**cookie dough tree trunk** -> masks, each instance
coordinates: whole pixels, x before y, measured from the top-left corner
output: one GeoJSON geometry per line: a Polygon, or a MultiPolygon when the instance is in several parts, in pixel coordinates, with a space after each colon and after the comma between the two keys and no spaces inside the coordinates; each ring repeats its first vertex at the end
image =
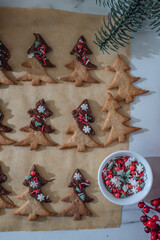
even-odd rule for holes
{"type": "Polygon", "coordinates": [[[34,109],[30,109],[28,112],[29,116],[34,118],[31,121],[29,126],[26,126],[20,129],[20,130],[24,132],[28,132],[28,134],[25,138],[20,141],[15,143],[15,146],[30,146],[30,150],[37,150],[40,145],[45,146],[55,146],[58,144],[54,142],[49,140],[48,140],[44,133],[51,133],[55,131],[55,130],[51,128],[51,126],[46,124],[46,118],[51,116],[53,114],[48,108],[44,99],[42,99],[36,103],[36,108],[34,109]]]}
{"type": "Polygon", "coordinates": [[[35,150],[39,148],[39,146],[57,146],[57,143],[54,142],[47,139],[45,135],[41,132],[39,131],[35,131],[29,127],[27,125],[26,127],[19,129],[24,132],[28,132],[28,134],[24,139],[20,141],[15,143],[15,146],[30,146],[30,150],[35,150]]]}
{"type": "Polygon", "coordinates": [[[74,59],[73,61],[68,64],[67,64],[64,66],[70,69],[74,69],[74,71],[66,76],[60,78],[60,80],[68,82],[75,82],[75,86],[78,87],[82,86],[83,84],[83,82],[92,83],[98,83],[100,82],[89,75],[88,70],[93,70],[97,68],[91,68],[91,69],[86,66],[82,65],[77,59],[74,59]]]}
{"type": "Polygon", "coordinates": [[[0,41],[0,83],[7,85],[14,85],[15,83],[10,80],[5,74],[6,71],[11,71],[12,69],[8,63],[7,64],[8,59],[9,61],[10,55],[9,51],[4,44],[0,41]]]}
{"type": "Polygon", "coordinates": [[[113,97],[109,92],[108,95],[103,107],[102,108],[102,112],[108,112],[102,128],[103,131],[110,129],[109,135],[105,143],[104,142],[104,146],[107,146],[113,142],[117,140],[120,143],[125,141],[126,139],[126,134],[128,134],[132,132],[140,130],[142,128],[133,127],[125,124],[125,122],[129,121],[131,119],[117,112],[116,110],[120,109],[121,107],[119,104],[113,97]]]}
{"type": "Polygon", "coordinates": [[[13,72],[13,74],[18,81],[32,81],[32,85],[35,86],[37,86],[41,84],[41,82],[50,83],[57,83],[57,82],[49,77],[46,72],[44,68],[49,67],[53,68],[56,66],[55,65],[51,63],[49,59],[46,57],[46,53],[48,53],[53,50],[52,49],[44,40],[40,34],[34,32],[35,40],[32,46],[28,49],[27,54],[28,52],[28,60],[24,63],[21,65],[30,69],[27,71],[17,72],[13,72]]]}
{"type": "Polygon", "coordinates": [[[15,77],[17,81],[32,81],[32,86],[39,86],[41,82],[41,81],[47,83],[57,83],[57,82],[48,76],[45,70],[41,65],[36,58],[32,57],[33,58],[30,58],[25,62],[21,65],[30,69],[27,71],[17,72],[13,72],[13,74],[15,77]]]}
{"type": "Polygon", "coordinates": [[[69,207],[61,212],[59,215],[60,216],[66,216],[70,217],[73,216],[73,220],[79,220],[83,217],[81,216],[90,216],[91,218],[92,214],[91,211],[86,207],[85,202],[91,202],[94,200],[88,196],[85,191],[85,188],[89,186],[90,184],[88,180],[84,178],[79,169],[76,169],[71,179],[69,186],[73,188],[73,191],[67,196],[60,201],[66,202],[70,202],[71,203],[69,207]]]}
{"type": "Polygon", "coordinates": [[[19,208],[14,212],[13,211],[13,215],[19,215],[24,216],[28,215],[28,217],[29,221],[33,221],[37,219],[37,216],[55,216],[56,214],[55,212],[51,212],[46,209],[41,203],[37,201],[29,195],[29,190],[28,190],[26,191],[18,196],[17,195],[17,199],[25,200],[26,202],[19,208]]]}
{"type": "Polygon", "coordinates": [[[117,73],[109,85],[108,90],[115,89],[113,88],[118,88],[118,91],[116,96],[115,99],[119,102],[124,100],[126,103],[127,104],[133,101],[135,96],[143,94],[148,92],[148,91],[136,88],[136,87],[132,85],[132,83],[137,81],[141,78],[137,77],[133,77],[128,74],[127,71],[130,70],[130,69],[119,55],[117,54],[116,60],[115,61],[112,67],[108,66],[107,65],[107,70],[112,71],[117,73]]]}
{"type": "Polygon", "coordinates": [[[86,206],[73,191],[73,192],[69,193],[71,194],[67,196],[60,201],[66,202],[70,202],[71,204],[66,210],[62,211],[60,215],[62,216],[66,216],[70,217],[73,216],[73,220],[80,220],[82,216],[90,216],[91,218],[92,214],[91,212],[86,206]]]}
{"type": "Polygon", "coordinates": [[[89,73],[88,74],[88,70],[93,70],[97,69],[97,66],[91,63],[87,56],[87,54],[92,54],[92,52],[87,46],[85,38],[82,35],[78,40],[72,51],[70,53],[71,55],[75,55],[76,57],[73,61],[68,64],[65,65],[66,67],[70,69],[74,69],[74,71],[66,76],[60,78],[60,80],[68,82],[75,82],[75,86],[77,87],[82,86],[84,82],[93,83],[99,83],[99,81],[91,77],[89,73]]]}
{"type": "Polygon", "coordinates": [[[26,202],[14,212],[11,214],[15,215],[19,215],[23,216],[28,215],[28,219],[31,220],[29,221],[36,220],[38,216],[55,216],[56,214],[56,212],[51,212],[45,208],[42,204],[42,202],[47,203],[51,202],[51,201],[47,195],[47,197],[42,193],[41,188],[41,187],[45,185],[49,182],[53,181],[54,179],[49,180],[49,181],[41,177],[35,165],[34,164],[31,170],[29,176],[25,176],[25,181],[24,179],[23,185],[24,185],[29,188],[28,190],[16,197],[19,199],[27,201],[26,202]]]}
{"type": "Polygon", "coordinates": [[[77,125],[78,124],[74,121],[69,127],[66,132],[66,134],[74,133],[73,134],[73,136],[65,143],[59,148],[62,149],[68,148],[77,147],[77,151],[80,152],[84,152],[86,151],[86,147],[96,148],[101,147],[101,145],[93,140],[89,136],[84,134],[79,128],[77,125]]]}

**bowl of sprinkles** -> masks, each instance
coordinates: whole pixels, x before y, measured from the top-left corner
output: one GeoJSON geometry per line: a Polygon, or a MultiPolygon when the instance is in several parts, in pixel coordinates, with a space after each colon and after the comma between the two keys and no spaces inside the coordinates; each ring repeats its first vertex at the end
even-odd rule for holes
{"type": "Polygon", "coordinates": [[[145,158],[136,153],[129,151],[117,151],[106,157],[102,163],[99,169],[98,174],[98,183],[101,191],[106,198],[112,202],[119,205],[128,205],[136,203],[140,201],[146,197],[152,187],[153,177],[152,171],[150,166],[145,158]]]}

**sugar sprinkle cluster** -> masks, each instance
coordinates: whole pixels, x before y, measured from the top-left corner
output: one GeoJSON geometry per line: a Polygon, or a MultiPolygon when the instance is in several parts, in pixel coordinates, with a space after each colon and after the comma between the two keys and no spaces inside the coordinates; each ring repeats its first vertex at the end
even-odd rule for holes
{"type": "Polygon", "coordinates": [[[137,161],[137,159],[129,156],[118,156],[118,157],[111,159],[109,163],[107,163],[103,170],[102,175],[103,182],[107,190],[111,193],[117,198],[125,198],[137,193],[143,189],[145,185],[145,181],[147,177],[143,164],[137,161]]]}

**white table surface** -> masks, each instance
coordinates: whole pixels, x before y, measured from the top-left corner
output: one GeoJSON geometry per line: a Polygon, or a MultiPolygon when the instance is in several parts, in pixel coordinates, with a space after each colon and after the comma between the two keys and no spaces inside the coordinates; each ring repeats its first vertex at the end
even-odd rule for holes
{"type": "MultiPolygon", "coordinates": [[[[129,149],[145,156],[151,165],[154,176],[154,181],[152,189],[146,200],[148,201],[153,198],[160,197],[160,188],[159,190],[160,175],[158,170],[160,165],[160,112],[159,108],[160,92],[160,37],[157,36],[155,32],[150,30],[146,24],[140,32],[136,34],[136,40],[131,40],[131,64],[132,74],[142,78],[135,85],[144,89],[147,89],[151,92],[144,96],[136,97],[136,100],[131,105],[131,118],[132,116],[131,124],[143,128],[141,134],[135,134],[130,137],[130,142],[129,149]]],[[[143,230],[143,226],[140,222],[139,219],[141,215],[140,211],[135,204],[135,205],[124,207],[122,211],[122,223],[120,228],[108,229],[83,230],[65,231],[32,232],[16,232],[0,233],[0,239],[7,240],[11,239],[14,240],[20,239],[27,240],[32,240],[37,238],[38,240],[51,239],[58,240],[56,239],[67,240],[72,239],[81,240],[82,238],[86,240],[99,240],[97,239],[106,240],[115,240],[119,239],[128,240],[139,240],[150,239],[148,235],[143,230]]],[[[25,7],[35,7],[59,9],[64,10],[78,12],[100,14],[107,14],[107,9],[96,5],[94,0],[0,0],[0,6],[25,7]]]]}

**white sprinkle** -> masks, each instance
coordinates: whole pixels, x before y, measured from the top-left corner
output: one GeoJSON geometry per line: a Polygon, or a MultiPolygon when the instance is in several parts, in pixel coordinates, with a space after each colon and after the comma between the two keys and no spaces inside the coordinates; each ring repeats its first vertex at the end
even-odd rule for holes
{"type": "Polygon", "coordinates": [[[33,58],[34,57],[34,53],[30,53],[29,55],[28,53],[28,58],[33,58]]]}
{"type": "Polygon", "coordinates": [[[90,133],[91,129],[89,126],[85,126],[84,125],[83,130],[85,133],[90,133]]]}

